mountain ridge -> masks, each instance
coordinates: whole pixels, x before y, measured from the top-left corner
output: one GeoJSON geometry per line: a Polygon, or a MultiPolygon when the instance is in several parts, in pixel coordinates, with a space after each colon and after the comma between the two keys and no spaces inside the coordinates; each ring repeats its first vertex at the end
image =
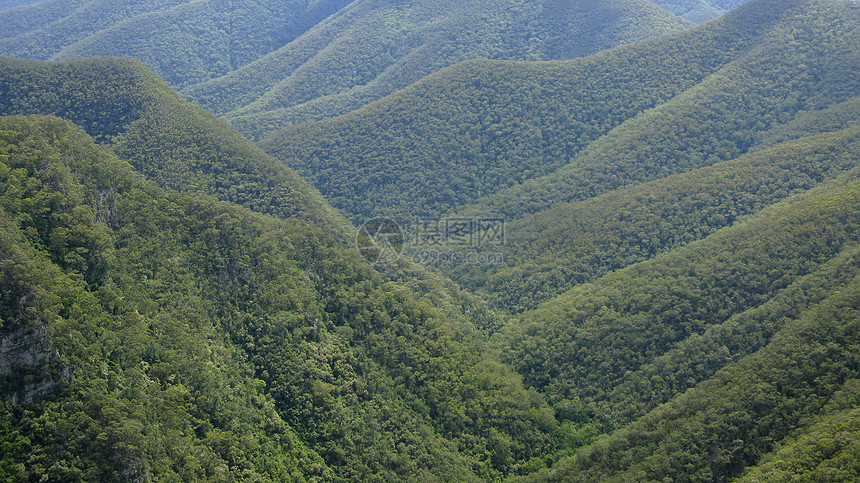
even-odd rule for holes
{"type": "Polygon", "coordinates": [[[0,54],[48,60],[98,56],[126,56],[138,58],[181,91],[183,95],[231,121],[246,135],[258,138],[285,125],[309,119],[328,118],[360,107],[457,61],[481,57],[532,60],[577,57],[631,41],[681,30],[690,24],[647,0],[616,0],[612,2],[549,0],[545,3],[494,0],[480,4],[438,0],[391,2],[328,0],[320,2],[292,0],[286,4],[265,0],[236,0],[227,8],[215,1],[155,0],[107,4],[102,0],[48,0],[42,3],[0,11],[0,46],[0,54]]]}
{"type": "Polygon", "coordinates": [[[419,216],[473,216],[484,213],[514,219],[558,203],[591,196],[626,183],[639,182],[736,157],[756,143],[751,137],[799,108],[816,109],[847,100],[858,82],[851,72],[852,61],[860,55],[847,40],[856,29],[857,12],[843,3],[754,1],[706,25],[671,36],[617,48],[589,57],[564,62],[531,64],[493,61],[470,61],[448,68],[365,108],[338,118],[289,127],[259,143],[266,151],[297,169],[357,224],[373,216],[387,216],[399,221],[419,216]],[[809,67],[788,60],[799,50],[821,48],[822,56],[809,54],[809,67]],[[781,38],[796,28],[807,30],[807,38],[787,47],[781,38]],[[841,29],[846,35],[826,36],[833,29],[841,29]],[[779,77],[780,90],[767,88],[776,82],[779,77]],[[681,144],[698,134],[696,143],[681,144]],[[747,106],[736,103],[741,96],[747,106]]]}
{"type": "MultiPolygon", "coordinates": [[[[47,62],[0,57],[0,472],[0,480],[113,481],[669,481],[857,480],[858,476],[860,381],[860,113],[858,76],[860,13],[844,0],[754,0],[700,27],[566,61],[469,60],[441,70],[345,116],[288,127],[262,144],[292,167],[263,152],[224,121],[190,103],[138,60],[107,58],[47,62]],[[459,246],[463,232],[428,233],[427,250],[497,263],[423,266],[412,257],[421,244],[407,226],[418,215],[462,222],[487,215],[490,208],[504,215],[493,246],[459,246]],[[400,234],[354,228],[370,215],[399,222],[400,234]],[[374,240],[400,256],[376,260],[366,243],[374,240]]],[[[721,8],[729,3],[675,1],[676,8],[721,8]]],[[[409,3],[385,10],[407,16],[409,3]]],[[[543,47],[511,38],[513,47],[543,47]]]]}

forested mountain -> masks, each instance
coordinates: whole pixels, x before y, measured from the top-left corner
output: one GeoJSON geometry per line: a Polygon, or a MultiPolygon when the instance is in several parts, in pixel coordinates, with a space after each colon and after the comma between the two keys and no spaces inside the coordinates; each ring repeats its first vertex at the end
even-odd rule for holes
{"type": "Polygon", "coordinates": [[[101,147],[68,122],[53,118],[8,117],[2,120],[3,297],[3,464],[4,476],[115,481],[142,479],[282,480],[291,477],[470,480],[494,478],[543,466],[543,458],[584,439],[574,427],[557,425],[552,409],[514,374],[485,343],[475,323],[494,316],[420,271],[405,265],[388,277],[377,272],[343,242],[343,232],[322,223],[326,230],[296,216],[318,221],[295,205],[319,209],[287,170],[271,174],[288,188],[286,195],[254,183],[257,170],[271,170],[270,159],[213,118],[188,105],[136,61],[102,59],[54,64],[4,59],[2,112],[59,113],[77,121],[111,148],[101,147]],[[169,187],[184,175],[190,180],[184,195],[158,187],[144,175],[169,187]],[[206,192],[268,211],[276,218],[207,197],[206,192]],[[269,204],[255,205],[257,190],[274,191],[269,204]],[[156,146],[145,134],[149,131],[163,142],[156,146]]]}
{"type": "Polygon", "coordinates": [[[564,204],[506,224],[506,245],[496,248],[503,256],[503,262],[497,264],[449,266],[443,267],[449,275],[471,290],[480,292],[501,306],[517,312],[528,309],[579,284],[591,281],[605,274],[705,237],[789,196],[813,187],[860,165],[860,126],[832,133],[817,135],[786,143],[733,160],[671,176],[656,181],[623,188],[586,200],[564,204]]]}
{"type": "Polygon", "coordinates": [[[101,58],[52,63],[0,57],[0,114],[51,114],[71,120],[85,129],[96,141],[108,143],[139,171],[166,187],[196,194],[207,194],[246,206],[253,210],[281,217],[300,217],[324,226],[331,232],[349,232],[348,225],[321,196],[292,170],[260,151],[221,120],[185,101],[161,79],[136,60],[101,58]]]}
{"type": "Polygon", "coordinates": [[[818,111],[852,99],[860,89],[858,76],[860,12],[847,1],[757,0],[705,25],[673,36],[622,47],[579,60],[550,63],[472,61],[446,69],[365,108],[339,118],[289,127],[261,142],[264,149],[300,171],[336,206],[357,222],[379,214],[404,221],[417,216],[493,214],[511,220],[562,203],[587,198],[627,184],[642,182],[731,159],[756,147],[760,139],[805,111],[818,111]]]}
{"type": "MultiPolygon", "coordinates": [[[[752,0],[732,13],[686,31],[566,61],[471,60],[446,68],[345,116],[287,127],[262,143],[268,155],[222,120],[189,102],[137,59],[119,58],[47,61],[0,58],[0,481],[857,481],[860,476],[860,77],[860,11],[848,0],[752,0]],[[494,263],[418,265],[409,260],[421,244],[407,245],[403,256],[376,263],[366,260],[367,227],[352,226],[380,214],[412,228],[415,217],[502,222],[466,235],[504,234],[491,246],[439,245],[460,260],[492,252],[494,263]]],[[[330,61],[375,51],[368,30],[410,50],[349,65],[389,73],[418,60],[456,58],[447,41],[480,36],[497,56],[565,56],[597,31],[631,34],[635,12],[659,12],[643,2],[519,2],[450,5],[425,2],[354,2],[342,10],[325,1],[289,4],[308,15],[334,7],[340,12],[286,44],[293,47],[336,24],[342,36],[308,48],[307,85],[282,83],[278,68],[259,92],[266,103],[270,85],[295,94],[328,87],[314,78],[330,61]],[[546,23],[551,18],[568,22],[570,31],[546,23]],[[588,10],[591,24],[575,20],[588,10]]],[[[159,18],[191,37],[209,33],[186,28],[202,14],[228,38],[225,13],[203,14],[207,1],[128,4],[48,1],[0,13],[43,12],[3,28],[81,35],[82,43],[113,42],[126,28],[159,18]],[[89,16],[92,22],[76,31],[57,27],[89,16]],[[102,31],[97,24],[112,15],[119,20],[102,31]]],[[[735,6],[734,2],[663,2],[690,17],[735,6]]]]}
{"type": "Polygon", "coordinates": [[[294,470],[322,476],[330,473],[319,456],[298,442],[256,380],[252,367],[213,325],[211,302],[189,288],[194,278],[188,262],[167,258],[194,256],[191,249],[180,250],[184,230],[210,230],[210,243],[216,243],[218,223],[248,221],[249,215],[230,208],[165,194],[132,173],[128,166],[98,147],[69,122],[53,118],[4,118],[0,118],[0,237],[2,363],[0,373],[3,400],[1,476],[7,481],[146,481],[151,478],[228,480],[231,475],[272,479],[287,478],[294,470]],[[181,289],[184,297],[168,296],[181,289]],[[182,224],[183,230],[164,230],[182,224]]]}
{"type": "Polygon", "coordinates": [[[710,376],[709,372],[768,340],[796,312],[854,279],[857,271],[857,224],[858,168],[844,175],[762,211],[747,221],[719,231],[705,239],[610,274],[590,284],[579,285],[522,317],[512,335],[510,358],[530,383],[557,397],[594,402],[603,425],[617,428],[664,401],[668,397],[710,376]]]}
{"type": "Polygon", "coordinates": [[[681,475],[688,481],[724,481],[740,476],[739,481],[855,481],[860,473],[856,458],[860,439],[856,421],[860,390],[858,375],[860,342],[860,312],[860,280],[855,278],[816,307],[795,315],[787,321],[789,325],[764,348],[716,374],[713,378],[651,412],[640,420],[602,440],[571,458],[562,461],[552,470],[530,476],[527,481],[661,480],[681,475]],[[751,468],[758,461],[764,461],[763,465],[751,468]]]}
{"type": "Polygon", "coordinates": [[[459,61],[476,58],[531,60],[564,59],[578,57],[636,40],[653,37],[683,29],[685,22],[644,0],[601,1],[553,0],[543,2],[500,0],[465,2],[454,0],[418,0],[409,2],[356,2],[318,26],[304,36],[263,58],[220,79],[184,89],[183,94],[226,118],[245,134],[255,137],[270,133],[287,124],[327,118],[353,110],[459,61]]]}
{"type": "Polygon", "coordinates": [[[654,3],[681,17],[694,22],[701,23],[710,20],[726,13],[749,1],[750,0],[654,0],[654,3]]]}
{"type": "Polygon", "coordinates": [[[624,43],[677,31],[688,25],[683,20],[645,0],[553,0],[542,2],[499,0],[478,3],[447,0],[415,0],[410,2],[329,0],[325,2],[248,0],[227,2],[178,0],[106,2],[99,0],[47,0],[34,5],[0,12],[0,54],[39,59],[62,59],[104,55],[137,57],[190,98],[234,123],[243,133],[259,137],[295,121],[323,119],[347,112],[408,85],[437,70],[463,60],[481,57],[500,59],[543,60],[579,57],[624,43]]]}
{"type": "Polygon", "coordinates": [[[512,319],[497,340],[505,360],[549,401],[561,421],[604,434],[598,441],[525,478],[530,481],[724,480],[801,477],[853,481],[860,470],[852,463],[860,437],[852,425],[858,402],[858,254],[860,201],[858,119],[860,14],[849,2],[758,0],[702,27],[667,38],[626,46],[580,60],[558,63],[469,62],[447,69],[387,98],[341,118],[290,127],[263,142],[264,148],[306,174],[330,200],[357,221],[381,214],[404,222],[415,216],[454,215],[457,219],[500,214],[506,218],[502,264],[441,267],[445,272],[508,310],[524,313],[512,319]]]}
{"type": "Polygon", "coordinates": [[[107,55],[136,57],[175,86],[184,86],[223,75],[268,53],[295,39],[310,28],[347,4],[348,0],[327,0],[323,2],[254,0],[224,2],[179,0],[117,1],[91,0],[48,0],[25,7],[0,12],[0,54],[37,59],[55,59],[107,55]]]}

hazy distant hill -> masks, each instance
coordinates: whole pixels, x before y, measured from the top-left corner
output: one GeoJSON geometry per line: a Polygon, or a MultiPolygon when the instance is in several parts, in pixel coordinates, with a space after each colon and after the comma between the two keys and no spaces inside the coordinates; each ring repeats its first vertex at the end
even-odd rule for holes
{"type": "Polygon", "coordinates": [[[860,61],[857,39],[860,10],[849,8],[849,1],[767,1],[752,2],[711,23],[673,36],[622,47],[570,62],[534,63],[472,61],[446,69],[369,106],[339,118],[289,127],[261,142],[263,148],[301,172],[336,206],[357,222],[379,214],[406,221],[416,216],[495,214],[511,220],[567,202],[588,198],[624,185],[642,182],[732,159],[752,149],[782,125],[852,99],[860,89],[856,66],[860,61]]]}
{"type": "Polygon", "coordinates": [[[174,86],[184,86],[223,75],[281,47],[347,4],[348,0],[325,0],[320,2],[256,0],[247,0],[230,2],[177,0],[117,1],[89,0],[47,0],[27,7],[0,12],[0,54],[37,59],[55,59],[107,55],[136,57],[158,73],[174,86]]]}
{"type": "Polygon", "coordinates": [[[261,136],[289,123],[327,118],[353,110],[459,61],[474,58],[533,60],[567,59],[586,55],[621,44],[680,30],[686,25],[676,17],[646,1],[624,0],[615,2],[562,0],[542,2],[495,0],[484,2],[465,2],[450,0],[422,0],[406,3],[356,2],[291,43],[246,67],[217,80],[184,89],[183,94],[222,115],[243,132],[252,136],[261,136]]]}
{"type": "Polygon", "coordinates": [[[653,37],[680,30],[689,24],[646,0],[588,1],[577,0],[464,2],[449,0],[417,0],[408,2],[327,0],[322,2],[251,0],[229,2],[174,0],[104,2],[100,0],[49,0],[37,4],[0,12],[0,54],[39,59],[61,59],[104,55],[137,57],[186,95],[233,122],[244,133],[257,137],[294,122],[331,117],[357,108],[458,61],[480,57],[500,59],[543,60],[577,57],[636,40],[653,37]]]}
{"type": "Polygon", "coordinates": [[[4,10],[10,8],[18,6],[26,5],[38,2],[40,0],[0,0],[0,10],[4,10]]]}
{"type": "Polygon", "coordinates": [[[705,22],[728,12],[750,0],[654,0],[655,3],[675,14],[681,17],[694,22],[699,23],[705,22]]]}

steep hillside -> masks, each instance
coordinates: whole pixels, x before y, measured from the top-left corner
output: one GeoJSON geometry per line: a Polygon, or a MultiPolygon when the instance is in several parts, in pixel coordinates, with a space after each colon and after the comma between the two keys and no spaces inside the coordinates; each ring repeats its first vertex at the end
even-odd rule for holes
{"type": "Polygon", "coordinates": [[[182,90],[183,94],[222,115],[246,134],[259,137],[287,124],[331,117],[353,110],[459,61],[477,58],[532,60],[564,59],[582,56],[624,43],[680,30],[685,24],[667,12],[641,0],[625,0],[614,2],[559,0],[540,2],[497,0],[475,3],[446,0],[423,0],[407,3],[357,2],[295,41],[246,67],[220,79],[182,90]]]}
{"type": "Polygon", "coordinates": [[[168,188],[196,194],[210,194],[220,199],[244,205],[254,210],[284,218],[298,217],[320,224],[333,232],[346,233],[351,229],[319,194],[292,170],[260,151],[222,121],[180,98],[171,88],[137,60],[103,58],[61,62],[41,62],[0,57],[0,115],[19,114],[51,114],[71,120],[82,127],[97,141],[109,144],[138,170],[168,188]]]}
{"type": "Polygon", "coordinates": [[[856,301],[860,267],[860,181],[857,170],[771,207],[743,223],[719,231],[701,241],[607,275],[593,283],[581,285],[526,314],[507,331],[503,352],[529,383],[547,395],[557,408],[568,408],[569,418],[577,422],[590,421],[612,434],[545,475],[548,479],[592,481],[638,474],[647,481],[677,475],[680,468],[693,479],[723,481],[754,465],[797,427],[819,423],[819,411],[846,383],[860,375],[855,352],[858,343],[856,301]]]}
{"type": "Polygon", "coordinates": [[[739,17],[774,7],[785,19],[758,39],[756,47],[699,84],[655,109],[641,114],[620,126],[579,153],[566,165],[549,176],[527,181],[521,185],[489,196],[476,204],[478,209],[503,213],[510,217],[551,206],[555,203],[590,196],[607,188],[644,181],[728,159],[756,148],[762,138],[797,117],[806,117],[812,112],[824,110],[855,98],[860,87],[860,75],[854,67],[860,60],[860,46],[851,40],[860,36],[860,10],[851,7],[849,2],[834,2],[821,0],[778,2],[758,0],[747,4],[728,16],[739,17]]]}
{"type": "Polygon", "coordinates": [[[55,118],[6,117],[1,119],[0,172],[2,179],[2,360],[4,425],[3,472],[40,478],[122,481],[129,479],[283,480],[304,477],[466,480],[497,477],[516,470],[532,458],[556,452],[571,432],[560,430],[549,407],[486,348],[463,312],[429,304],[425,296],[386,279],[324,232],[304,220],[273,218],[204,197],[188,197],[158,188],[66,121],[55,118]]]}
{"type": "Polygon", "coordinates": [[[600,276],[703,238],[720,229],[734,224],[776,202],[860,166],[860,128],[857,127],[789,142],[732,160],[643,184],[622,188],[594,198],[560,205],[506,224],[505,246],[488,248],[501,255],[502,263],[475,265],[442,265],[443,271],[472,291],[478,291],[501,306],[515,312],[535,308],[539,303],[600,276]]]}
{"type": "MultiPolygon", "coordinates": [[[[16,183],[8,182],[11,210],[26,221],[35,217],[36,232],[20,225],[28,241],[73,278],[82,276],[87,290],[101,293],[101,287],[117,285],[111,295],[134,301],[133,309],[144,315],[163,305],[171,311],[162,318],[168,324],[213,327],[265,385],[264,396],[272,398],[280,418],[296,431],[298,443],[317,453],[333,475],[362,480],[373,475],[399,479],[431,474],[447,480],[496,477],[544,466],[544,457],[586,442],[589,434],[556,423],[553,412],[538,394],[524,389],[519,378],[487,346],[477,328],[497,328],[500,322],[479,303],[446,282],[406,263],[386,268],[388,275],[378,273],[361,258],[346,235],[352,231],[330,208],[289,170],[256,149],[221,122],[186,103],[137,61],[106,59],[52,63],[3,59],[3,112],[43,112],[64,115],[80,123],[122,158],[122,163],[85,139],[42,155],[9,157],[16,183]],[[273,218],[209,200],[206,193],[278,216],[273,218]],[[187,192],[181,196],[154,186],[133,173],[126,161],[152,180],[187,192]],[[30,196],[27,191],[46,184],[52,173],[64,174],[44,195],[30,196]],[[149,194],[142,198],[115,192],[138,181],[149,194]],[[80,193],[87,207],[72,198],[63,205],[59,193],[80,193]],[[87,161],[107,162],[107,174],[87,161]],[[106,262],[94,254],[116,252],[106,262]],[[108,245],[92,246],[92,236],[108,245]],[[120,211],[128,195],[129,211],[120,211]]],[[[40,136],[40,122],[13,117],[9,130],[12,136],[40,136]]],[[[66,125],[41,131],[62,131],[75,140],[83,136],[66,125]]],[[[12,412],[27,411],[19,402],[10,406],[12,412]]],[[[26,380],[19,371],[10,380],[26,380]]],[[[26,300],[12,295],[3,300],[26,300]]]]}
{"type": "MultiPolygon", "coordinates": [[[[108,58],[51,62],[0,58],[0,481],[858,481],[860,391],[860,164],[860,11],[847,0],[752,0],[733,12],[694,29],[566,61],[472,60],[456,64],[345,116],[288,127],[262,144],[291,167],[252,144],[226,123],[185,100],[139,60],[108,58]],[[427,269],[409,260],[422,246],[406,244],[405,256],[375,264],[367,260],[368,227],[356,230],[319,191],[357,223],[382,214],[422,237],[417,216],[444,216],[466,227],[460,238],[499,236],[491,246],[439,244],[456,262],[427,269]],[[481,217],[502,221],[498,226],[469,224],[481,217]],[[491,250],[493,262],[473,264],[491,250]]],[[[289,47],[337,25],[344,29],[305,53],[323,56],[303,67],[308,83],[328,65],[347,78],[364,65],[330,61],[371,52],[369,30],[405,50],[367,58],[368,74],[433,54],[447,59],[447,40],[480,37],[497,55],[562,55],[606,25],[626,33],[638,2],[566,2],[486,4],[482,20],[473,4],[456,4],[442,17],[439,2],[358,2],[299,36],[289,47]],[[544,22],[568,21],[569,32],[544,22]],[[587,10],[594,25],[576,21],[587,10]]],[[[294,113],[316,104],[310,86],[277,82],[283,71],[274,71],[249,122],[267,119],[270,85],[307,100],[294,113]]],[[[142,19],[218,7],[202,0],[139,16],[117,3],[120,30],[142,19]]],[[[42,26],[67,18],[66,3],[49,1],[0,13],[43,9],[42,26]]],[[[672,2],[676,8],[729,8],[734,3],[672,2]]],[[[107,4],[80,0],[80,12],[110,11],[107,4]]],[[[308,11],[333,5],[300,3],[308,11]]],[[[96,43],[121,37],[86,36],[96,43]]]]}
{"type": "Polygon", "coordinates": [[[0,54],[44,60],[107,55],[136,57],[175,86],[183,86],[221,76],[281,47],[347,4],[347,0],[327,0],[323,2],[255,0],[246,0],[230,2],[175,0],[122,1],[86,0],[48,0],[37,4],[0,13],[0,25],[9,26],[0,29],[0,54]]]}
{"type": "Polygon", "coordinates": [[[468,62],[445,70],[361,110],[336,119],[290,127],[262,141],[264,149],[300,171],[335,205],[356,222],[378,214],[400,220],[443,214],[504,216],[509,221],[559,204],[591,197],[627,184],[645,182],[734,158],[756,146],[758,137],[791,120],[802,111],[818,111],[853,98],[860,87],[855,67],[860,61],[860,50],[852,40],[860,34],[860,10],[850,8],[848,1],[758,0],[702,27],[657,40],[626,46],[580,60],[552,63],[468,62]]]}
{"type": "Polygon", "coordinates": [[[636,423],[605,438],[571,458],[560,462],[553,470],[534,475],[524,481],[621,481],[631,479],[653,481],[676,477],[682,467],[683,479],[693,481],[728,481],[753,468],[738,481],[856,481],[860,472],[856,458],[858,444],[856,420],[860,369],[860,279],[855,277],[842,291],[836,292],[819,305],[789,320],[786,328],[766,347],[718,373],[715,377],[653,411],[636,423]]]}
{"type": "MultiPolygon", "coordinates": [[[[182,229],[169,233],[165,227],[183,223],[175,216],[188,209],[183,221],[214,222],[213,213],[191,214],[204,206],[160,191],[133,174],[129,167],[95,145],[71,123],[54,118],[4,118],[0,118],[0,238],[0,272],[2,281],[0,379],[3,419],[1,476],[11,481],[45,478],[57,481],[144,481],[155,478],[231,480],[238,478],[273,480],[289,478],[292,471],[321,476],[331,475],[320,457],[297,441],[296,434],[286,425],[254,376],[253,368],[220,331],[200,290],[190,288],[193,278],[187,265],[180,270],[163,265],[171,255],[191,254],[180,250],[182,229]],[[182,289],[182,298],[168,295],[182,289]]],[[[232,208],[210,206],[223,215],[243,216],[232,208]]]]}
{"type": "Polygon", "coordinates": [[[765,456],[764,461],[742,476],[738,481],[745,482],[787,480],[791,479],[813,481],[819,481],[827,479],[849,481],[860,474],[860,408],[860,402],[857,397],[860,392],[860,381],[855,380],[845,384],[845,388],[825,407],[824,416],[801,430],[795,431],[781,444],[777,450],[765,456]]]}
{"type": "MultiPolygon", "coordinates": [[[[817,283],[802,282],[818,291],[822,283],[819,270],[833,271],[828,264],[836,263],[845,271],[833,280],[853,277],[856,239],[856,219],[860,214],[855,204],[857,168],[847,175],[769,208],[748,221],[719,231],[701,241],[607,275],[590,284],[580,285],[524,315],[509,357],[532,384],[563,397],[579,397],[586,401],[602,401],[610,394],[624,398],[623,382],[694,334],[700,335],[742,313],[761,306],[807,276],[818,277],[817,283]]],[[[619,423],[611,415],[629,414],[642,405],[657,404],[666,395],[656,390],[650,397],[635,401],[617,400],[613,409],[601,412],[610,425],[619,423]]],[[[778,311],[769,310],[765,317],[778,317],[770,323],[755,322],[756,330],[771,330],[780,323],[778,311]]],[[[677,384],[690,384],[684,378],[668,377],[663,373],[669,391],[677,384]]],[[[748,342],[733,340],[729,345],[730,351],[719,358],[731,358],[732,346],[748,347],[748,342]]],[[[779,310],[796,310],[798,304],[789,300],[779,310]]],[[[660,364],[667,371],[681,371],[683,366],[660,364]]],[[[694,377],[706,377],[706,371],[701,368],[694,377]]],[[[757,344],[767,339],[754,337],[757,344]]],[[[811,303],[805,295],[801,303],[811,303]]],[[[694,358],[683,364],[695,364],[694,358]]],[[[735,336],[745,337],[742,331],[735,336]]]]}
{"type": "Polygon", "coordinates": [[[745,3],[750,0],[654,0],[654,3],[681,17],[694,22],[699,23],[705,22],[724,14],[732,10],[745,3]]]}

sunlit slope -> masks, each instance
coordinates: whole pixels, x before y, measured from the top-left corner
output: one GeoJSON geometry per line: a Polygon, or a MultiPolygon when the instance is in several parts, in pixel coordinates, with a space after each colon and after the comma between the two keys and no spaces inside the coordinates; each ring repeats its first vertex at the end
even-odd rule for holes
{"type": "Polygon", "coordinates": [[[464,307],[435,303],[447,296],[423,280],[421,293],[386,278],[338,240],[306,220],[275,218],[205,196],[182,194],[158,187],[70,123],[55,117],[0,117],[0,220],[3,224],[0,263],[2,361],[0,387],[4,398],[2,475],[14,478],[121,481],[131,478],[280,481],[295,479],[437,479],[455,481],[501,478],[534,458],[559,451],[567,436],[540,394],[524,389],[520,378],[489,348],[464,307]]]}
{"type": "Polygon", "coordinates": [[[244,0],[229,2],[176,0],[116,1],[94,0],[49,0],[0,13],[0,54],[43,60],[99,56],[126,56],[138,58],[174,86],[180,87],[221,76],[253,61],[283,46],[347,4],[346,0],[329,0],[320,2],[256,0],[244,0]]]}
{"type": "Polygon", "coordinates": [[[548,2],[510,1],[465,2],[450,0],[421,0],[404,3],[356,2],[277,51],[222,78],[184,89],[183,94],[226,118],[242,132],[253,137],[261,137],[289,124],[328,118],[356,109],[458,61],[477,58],[528,60],[566,59],[583,56],[625,43],[678,31],[688,25],[668,12],[643,0],[597,1],[552,0],[548,2]]]}
{"type": "Polygon", "coordinates": [[[210,195],[280,217],[297,217],[310,220],[337,232],[348,232],[348,226],[318,193],[292,170],[262,152],[224,122],[183,99],[161,79],[136,60],[104,58],[57,62],[45,62],[0,58],[0,114],[51,114],[71,120],[82,127],[97,141],[108,144],[138,170],[166,187],[185,192],[210,195]]]}
{"type": "Polygon", "coordinates": [[[332,203],[356,222],[381,214],[401,221],[429,215],[496,215],[511,220],[571,201],[589,198],[625,185],[645,182],[735,158],[756,147],[761,137],[804,112],[823,110],[853,98],[860,86],[855,67],[860,57],[856,43],[859,11],[844,2],[758,0],[704,26],[669,37],[622,47],[576,61],[549,63],[469,62],[446,69],[363,109],[335,119],[290,127],[262,141],[262,147],[303,174],[332,203]]]}
{"type": "Polygon", "coordinates": [[[814,187],[860,165],[860,128],[849,129],[795,140],[729,161],[650,182],[626,187],[586,200],[563,204],[506,224],[506,245],[492,249],[503,255],[502,263],[487,265],[442,266],[443,271],[469,289],[480,292],[500,306],[516,312],[533,308],[541,302],[612,271],[653,257],[707,236],[725,227],[730,226],[785,198],[814,187]]]}

